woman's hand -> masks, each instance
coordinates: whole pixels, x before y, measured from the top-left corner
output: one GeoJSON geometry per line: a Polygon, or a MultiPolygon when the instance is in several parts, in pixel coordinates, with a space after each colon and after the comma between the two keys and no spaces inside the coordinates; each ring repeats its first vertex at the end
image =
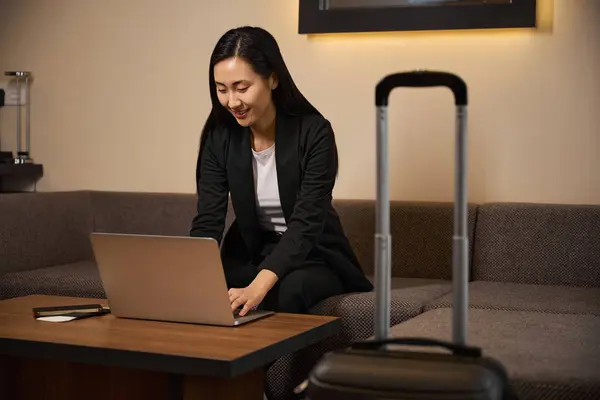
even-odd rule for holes
{"type": "Polygon", "coordinates": [[[268,292],[275,284],[277,282],[278,278],[276,274],[269,270],[262,269],[250,285],[244,288],[231,288],[229,291],[229,295],[232,311],[242,306],[243,307],[238,316],[244,316],[249,311],[256,308],[261,303],[268,292]]]}

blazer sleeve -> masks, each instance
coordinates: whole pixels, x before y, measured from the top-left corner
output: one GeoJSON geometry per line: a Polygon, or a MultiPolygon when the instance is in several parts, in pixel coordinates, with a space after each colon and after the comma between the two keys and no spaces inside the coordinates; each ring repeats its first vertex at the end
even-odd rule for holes
{"type": "Polygon", "coordinates": [[[190,236],[197,237],[210,237],[215,239],[220,245],[225,225],[229,193],[225,157],[225,142],[218,139],[215,131],[211,131],[202,137],[196,168],[197,194],[197,213],[191,222],[190,236]]]}
{"type": "Polygon", "coordinates": [[[307,133],[306,161],[303,170],[303,176],[298,194],[291,217],[287,222],[287,229],[277,245],[269,255],[263,260],[258,269],[267,269],[273,272],[280,278],[295,269],[302,267],[309,253],[315,245],[324,228],[326,217],[332,197],[338,167],[337,150],[334,133],[330,124],[325,118],[313,125],[307,133]]]}

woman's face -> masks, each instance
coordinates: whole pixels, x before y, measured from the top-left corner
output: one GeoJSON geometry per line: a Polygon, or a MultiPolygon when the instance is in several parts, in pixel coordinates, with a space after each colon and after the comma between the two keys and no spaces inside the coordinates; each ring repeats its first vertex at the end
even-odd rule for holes
{"type": "Polygon", "coordinates": [[[232,57],[221,61],[214,66],[214,75],[217,95],[220,102],[236,119],[239,124],[245,127],[260,124],[261,120],[269,118],[274,111],[272,100],[272,91],[276,86],[276,80],[272,77],[266,79],[255,73],[250,64],[240,57],[232,57]]]}

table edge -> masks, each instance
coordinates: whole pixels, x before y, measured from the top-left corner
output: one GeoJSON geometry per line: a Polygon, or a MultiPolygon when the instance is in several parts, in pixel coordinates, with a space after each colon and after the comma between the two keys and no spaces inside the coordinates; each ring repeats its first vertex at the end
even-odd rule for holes
{"type": "Polygon", "coordinates": [[[177,355],[108,348],[101,347],[0,337],[0,355],[4,355],[37,359],[48,359],[79,363],[90,363],[104,366],[129,368],[150,371],[157,371],[176,374],[231,378],[264,366],[286,355],[302,349],[333,335],[338,332],[341,325],[340,317],[330,316],[332,319],[318,326],[294,336],[262,348],[233,360],[224,360],[177,355]]]}

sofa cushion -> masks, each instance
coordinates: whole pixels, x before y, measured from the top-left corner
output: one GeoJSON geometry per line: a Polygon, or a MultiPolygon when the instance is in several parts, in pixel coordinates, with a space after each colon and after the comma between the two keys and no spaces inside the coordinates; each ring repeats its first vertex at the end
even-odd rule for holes
{"type": "MultiPolygon", "coordinates": [[[[433,279],[451,279],[452,263],[453,202],[415,202],[393,201],[390,204],[390,223],[392,239],[392,276],[433,279]]],[[[349,200],[334,200],[334,205],[340,217],[344,229],[365,273],[370,275],[374,274],[375,200],[349,200]]],[[[469,245],[471,248],[477,206],[468,204],[468,229],[469,245]]]]}
{"type": "Polygon", "coordinates": [[[4,299],[35,294],[42,294],[64,296],[96,298],[104,298],[105,294],[103,289],[95,262],[91,261],[84,261],[62,265],[19,272],[14,272],[3,275],[0,281],[0,299],[4,299]]]}
{"type": "Polygon", "coordinates": [[[600,205],[572,205],[505,203],[492,203],[479,206],[473,261],[473,280],[499,281],[530,284],[590,287],[600,287],[600,275],[597,270],[600,265],[600,242],[597,238],[600,227],[600,205]]]}
{"type": "Polygon", "coordinates": [[[37,192],[35,193],[20,193],[0,194],[0,274],[18,271],[22,271],[92,259],[92,251],[89,239],[92,223],[89,204],[89,196],[87,192],[37,192]]]}
{"type": "MultiPolygon", "coordinates": [[[[339,333],[325,340],[319,342],[295,353],[283,357],[278,360],[267,370],[266,383],[266,388],[269,398],[280,400],[292,398],[293,388],[299,384],[307,377],[310,370],[322,355],[329,351],[347,346],[350,342],[367,338],[374,334],[375,292],[346,294],[332,297],[323,301],[310,310],[313,314],[337,316],[341,317],[341,329],[339,333]]],[[[450,283],[437,283],[433,281],[428,285],[423,281],[409,280],[405,281],[395,280],[395,284],[401,288],[392,289],[391,296],[390,321],[391,326],[411,318],[422,312],[424,304],[446,294],[450,289],[450,283]]]]}
{"type": "MultiPolygon", "coordinates": [[[[597,366],[600,355],[600,317],[587,315],[557,314],[495,310],[475,310],[469,313],[468,343],[482,348],[484,355],[495,358],[505,365],[518,396],[522,399],[587,399],[600,398],[600,370],[597,366]]],[[[414,336],[432,338],[450,341],[452,328],[452,311],[448,307],[429,311],[393,327],[390,332],[391,337],[414,336]]]]}
{"type": "MultiPolygon", "coordinates": [[[[369,337],[373,333],[374,327],[375,303],[376,291],[364,293],[351,293],[331,297],[316,305],[310,312],[319,315],[338,316],[342,318],[342,328],[338,338],[340,345],[346,346],[350,341],[369,337]]],[[[401,280],[397,280],[399,288],[392,289],[391,294],[390,321],[392,325],[413,317],[422,312],[426,304],[442,296],[451,290],[451,283],[433,283],[429,285],[418,285],[410,287],[406,284],[398,283],[401,280]]]]}
{"type": "MultiPolygon", "coordinates": [[[[469,283],[469,304],[471,308],[488,309],[494,309],[510,311],[533,311],[568,314],[587,314],[600,316],[600,288],[586,288],[562,286],[553,286],[518,284],[494,282],[477,281],[469,283]]],[[[425,310],[452,306],[452,292],[426,305],[425,310]]]]}

